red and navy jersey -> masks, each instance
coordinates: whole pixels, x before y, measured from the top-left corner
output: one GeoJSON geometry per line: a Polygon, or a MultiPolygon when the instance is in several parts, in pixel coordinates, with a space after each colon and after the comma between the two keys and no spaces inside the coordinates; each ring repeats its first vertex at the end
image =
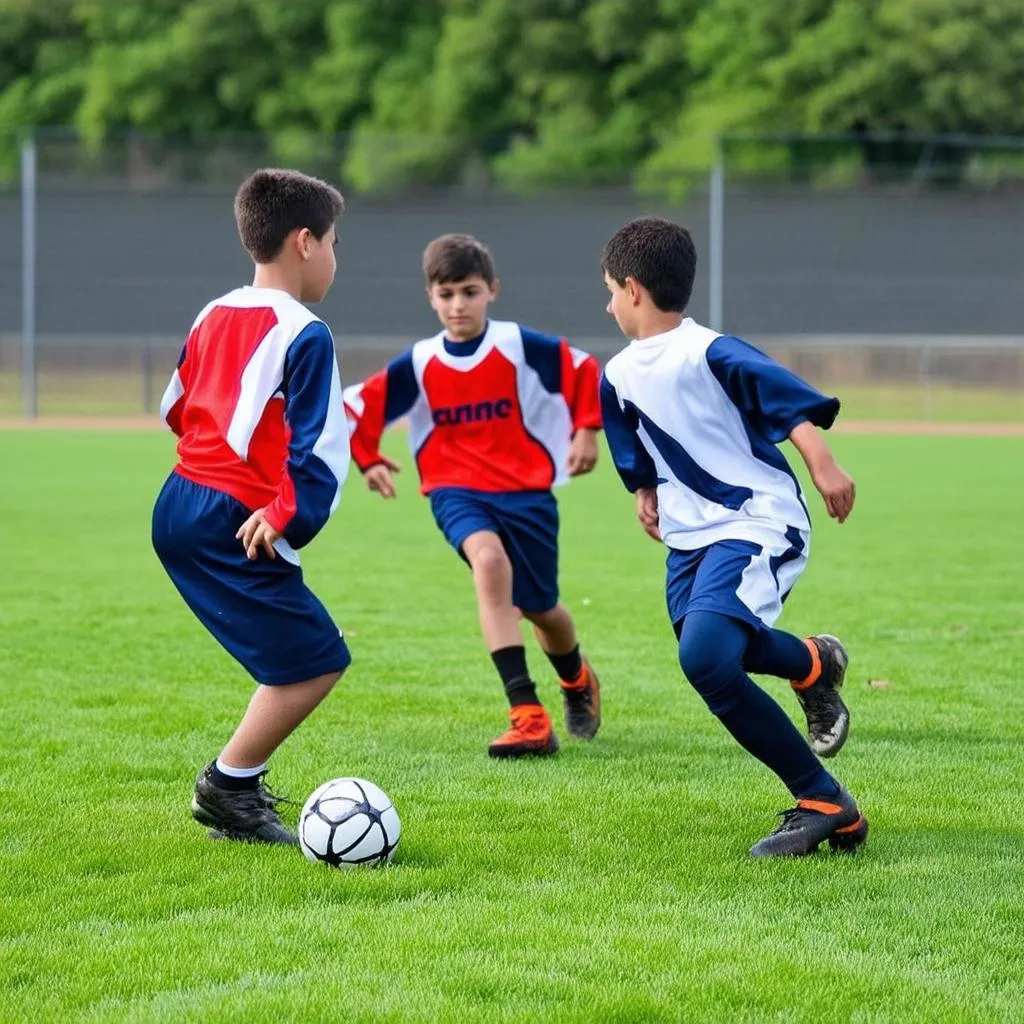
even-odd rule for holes
{"type": "Polygon", "coordinates": [[[410,447],[415,458],[424,495],[440,487],[461,487],[490,492],[544,491],[567,479],[566,463],[572,434],[580,428],[600,429],[599,367],[595,359],[562,339],[535,332],[512,322],[489,321],[484,335],[475,342],[450,342],[443,333],[419,342],[365,382],[344,391],[353,458],[363,471],[382,460],[378,447],[384,428],[401,417],[408,417],[410,447]]]}
{"type": "Polygon", "coordinates": [[[267,521],[283,535],[276,548],[286,559],[297,562],[295,551],[313,539],[336,508],[351,456],[334,343],[328,327],[289,294],[273,289],[241,287],[208,304],[196,319],[161,404],[161,415],[179,438],[177,474],[234,497],[251,510],[264,507],[267,521]]]}

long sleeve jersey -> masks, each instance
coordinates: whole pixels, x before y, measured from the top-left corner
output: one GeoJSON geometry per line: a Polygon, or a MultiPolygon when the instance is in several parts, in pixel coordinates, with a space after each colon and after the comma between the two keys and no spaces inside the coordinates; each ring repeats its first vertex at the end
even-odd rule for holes
{"type": "Polygon", "coordinates": [[[410,448],[416,461],[424,495],[440,487],[459,487],[491,492],[546,490],[565,481],[570,438],[577,429],[600,429],[599,368],[595,359],[562,339],[534,332],[513,322],[489,321],[484,335],[474,342],[451,343],[442,333],[418,343],[361,384],[345,389],[344,398],[350,424],[352,457],[363,471],[381,461],[379,446],[384,427],[402,417],[408,417],[410,448]]]}
{"type": "Polygon", "coordinates": [[[337,507],[351,456],[333,337],[326,325],[289,294],[273,289],[242,287],[208,304],[195,320],[161,404],[161,415],[179,439],[177,472],[187,479],[233,496],[252,511],[264,506],[267,521],[283,535],[276,548],[287,560],[298,562],[295,550],[311,541],[337,507]]]}

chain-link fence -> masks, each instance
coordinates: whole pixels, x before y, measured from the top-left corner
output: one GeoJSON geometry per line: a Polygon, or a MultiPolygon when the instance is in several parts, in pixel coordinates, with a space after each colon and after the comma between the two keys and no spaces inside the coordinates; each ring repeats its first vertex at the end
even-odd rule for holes
{"type": "MultiPolygon", "coordinates": [[[[340,227],[339,276],[321,311],[336,332],[345,378],[358,379],[414,340],[438,329],[423,295],[419,256],[430,238],[447,231],[469,231],[490,243],[504,287],[494,314],[564,335],[604,356],[623,343],[608,316],[597,263],[606,238],[627,219],[647,212],[669,216],[691,227],[701,257],[691,314],[761,345],[822,386],[842,392],[852,416],[1024,419],[1024,148],[1009,140],[922,141],[901,161],[864,156],[870,138],[817,140],[736,140],[724,145],[718,172],[683,173],[671,181],[516,196],[478,179],[450,187],[351,195],[340,227]]],[[[8,183],[0,187],[0,415],[16,415],[35,405],[40,414],[151,414],[194,314],[211,297],[249,279],[251,269],[236,240],[231,201],[239,180],[254,167],[286,161],[263,139],[225,137],[199,146],[131,136],[91,149],[70,133],[36,132],[18,161],[7,146],[8,183]]],[[[325,138],[286,162],[337,180],[345,140],[325,138]]]]}

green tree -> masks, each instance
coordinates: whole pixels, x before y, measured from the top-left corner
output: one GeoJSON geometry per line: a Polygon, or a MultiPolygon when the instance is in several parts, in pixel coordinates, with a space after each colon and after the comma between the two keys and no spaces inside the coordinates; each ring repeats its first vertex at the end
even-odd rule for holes
{"type": "MultiPolygon", "coordinates": [[[[633,180],[661,191],[681,186],[708,167],[719,135],[908,129],[921,132],[1024,133],[1024,4],[1019,0],[647,0],[364,0],[0,0],[0,139],[32,125],[72,125],[95,145],[122,129],[188,139],[257,131],[271,137],[273,157],[341,168],[346,186],[364,189],[473,180],[480,175],[519,189],[633,180]],[[343,154],[327,137],[347,138],[343,154]]],[[[809,156],[798,145],[730,144],[731,166],[790,173],[809,156]]],[[[913,157],[913,146],[816,149],[833,163],[913,157]]]]}

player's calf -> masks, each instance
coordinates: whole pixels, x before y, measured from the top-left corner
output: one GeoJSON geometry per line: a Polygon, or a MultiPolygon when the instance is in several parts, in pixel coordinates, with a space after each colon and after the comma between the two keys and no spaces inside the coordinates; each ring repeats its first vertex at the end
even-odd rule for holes
{"type": "Polygon", "coordinates": [[[295,835],[284,826],[276,810],[276,805],[282,801],[264,785],[261,776],[254,787],[236,790],[217,785],[212,776],[213,764],[204,767],[197,778],[190,811],[195,820],[211,829],[211,837],[250,842],[296,845],[298,841],[295,835]]]}
{"type": "Polygon", "coordinates": [[[835,756],[843,746],[848,736],[850,721],[849,712],[839,693],[843,684],[848,664],[848,654],[842,643],[834,636],[823,634],[810,637],[805,641],[812,655],[812,672],[805,680],[793,681],[791,685],[805,714],[810,745],[819,756],[827,758],[835,756]]]}

